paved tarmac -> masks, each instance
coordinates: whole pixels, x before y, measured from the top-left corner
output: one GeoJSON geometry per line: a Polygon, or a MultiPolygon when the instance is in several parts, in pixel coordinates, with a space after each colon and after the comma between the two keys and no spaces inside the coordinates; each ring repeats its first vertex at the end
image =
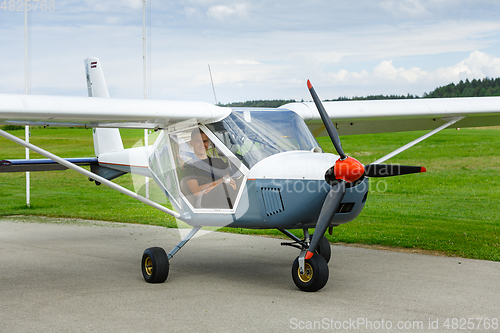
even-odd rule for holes
{"type": "Polygon", "coordinates": [[[140,262],[144,248],[162,245],[168,252],[179,240],[179,230],[158,227],[75,220],[21,217],[0,219],[0,332],[251,332],[327,331],[351,332],[364,331],[423,332],[477,331],[499,331],[500,307],[500,263],[338,246],[332,246],[329,283],[317,293],[300,292],[291,279],[291,265],[298,253],[296,249],[280,246],[280,239],[212,232],[192,240],[171,260],[170,273],[166,283],[155,285],[145,283],[141,275],[140,262]]]}

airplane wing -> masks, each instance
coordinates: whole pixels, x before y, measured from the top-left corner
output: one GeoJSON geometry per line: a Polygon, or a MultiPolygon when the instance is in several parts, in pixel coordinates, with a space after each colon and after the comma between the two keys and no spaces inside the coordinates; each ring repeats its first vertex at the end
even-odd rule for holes
{"type": "Polygon", "coordinates": [[[229,109],[202,102],[153,100],[83,97],[53,96],[25,95],[17,94],[0,94],[0,124],[11,125],[52,126],[123,128],[131,128],[154,129],[163,128],[184,121],[194,119],[198,122],[205,123],[215,122],[224,118],[232,111],[229,109]]]}
{"type": "MultiPolygon", "coordinates": [[[[231,112],[230,108],[217,106],[203,102],[81,97],[0,94],[0,124],[7,125],[56,126],[119,128],[134,128],[153,129],[164,128],[183,121],[194,119],[200,123],[212,123],[223,119],[231,112]]],[[[324,102],[324,105],[330,117],[336,125],[339,135],[361,134],[425,130],[432,130],[458,116],[464,118],[451,125],[452,128],[489,126],[500,126],[500,97],[477,97],[472,98],[417,99],[399,100],[355,101],[324,102]]],[[[300,115],[306,122],[314,136],[326,136],[327,134],[314,103],[292,103],[281,106],[280,109],[289,109],[300,115]]]]}
{"type": "MultiPolygon", "coordinates": [[[[464,118],[449,126],[453,128],[491,126],[500,126],[500,97],[475,97],[473,98],[447,98],[437,99],[431,98],[391,100],[353,101],[323,102],[329,116],[335,124],[339,135],[363,134],[423,130],[433,130],[454,118],[459,117],[464,118]]],[[[314,103],[310,102],[303,103],[290,103],[279,107],[291,110],[301,115],[315,137],[328,135],[314,103]]]]}

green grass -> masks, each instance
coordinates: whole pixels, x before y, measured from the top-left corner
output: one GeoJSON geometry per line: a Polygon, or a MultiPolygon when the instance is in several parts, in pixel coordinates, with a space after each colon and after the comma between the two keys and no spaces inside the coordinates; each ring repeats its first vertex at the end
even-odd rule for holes
{"type": "MultiPolygon", "coordinates": [[[[386,162],[426,166],[427,172],[422,174],[370,180],[370,191],[365,208],[356,220],[334,229],[333,235],[328,237],[331,242],[373,244],[394,247],[440,251],[446,254],[470,258],[500,261],[500,152],[500,128],[480,129],[445,130],[386,162]]],[[[97,187],[82,176],[72,171],[58,172],[39,172],[31,174],[31,207],[25,207],[25,173],[0,174],[0,215],[36,215],[56,217],[70,217],[124,222],[153,224],[173,227],[177,225],[173,218],[104,186],[97,187]]],[[[92,131],[81,129],[48,129],[34,128],[32,132],[31,142],[64,157],[84,157],[93,156],[92,131]]],[[[349,136],[341,137],[343,146],[347,154],[367,164],[379,158],[425,133],[423,132],[349,136]]],[[[0,159],[11,158],[24,158],[24,148],[1,138],[0,159]]],[[[142,177],[127,175],[116,179],[117,183],[133,190],[135,184],[140,188],[142,177]]],[[[127,130],[122,132],[125,145],[131,148],[142,136],[142,131],[127,130]]],[[[276,230],[252,230],[223,228],[228,231],[272,235],[278,235],[276,230]]],[[[319,138],[319,143],[328,152],[333,152],[333,147],[328,138],[319,138]]],[[[151,196],[161,203],[167,203],[157,188],[153,186],[151,196]]],[[[25,131],[9,131],[22,138],[25,131]]],[[[32,153],[31,158],[40,157],[32,153]]]]}

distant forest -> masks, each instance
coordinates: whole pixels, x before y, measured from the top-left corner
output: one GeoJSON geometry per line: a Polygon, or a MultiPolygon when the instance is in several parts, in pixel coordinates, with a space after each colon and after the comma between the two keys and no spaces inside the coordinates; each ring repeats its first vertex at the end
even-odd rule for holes
{"type": "MultiPolygon", "coordinates": [[[[478,80],[474,79],[470,82],[467,78],[465,81],[461,81],[457,84],[451,83],[445,86],[439,87],[429,93],[425,93],[422,97],[409,94],[405,95],[372,95],[364,97],[341,97],[337,99],[327,101],[369,100],[398,99],[438,98],[467,97],[500,96],[500,78],[493,79],[487,78],[478,80]]],[[[252,107],[275,108],[288,103],[298,102],[294,100],[254,100],[252,101],[231,103],[227,104],[218,104],[222,106],[239,107],[252,107]]]]}
{"type": "Polygon", "coordinates": [[[222,106],[237,107],[250,107],[271,108],[276,108],[284,104],[296,102],[295,100],[253,100],[251,101],[241,102],[237,102],[226,104],[219,104],[221,103],[218,104],[222,106]]]}

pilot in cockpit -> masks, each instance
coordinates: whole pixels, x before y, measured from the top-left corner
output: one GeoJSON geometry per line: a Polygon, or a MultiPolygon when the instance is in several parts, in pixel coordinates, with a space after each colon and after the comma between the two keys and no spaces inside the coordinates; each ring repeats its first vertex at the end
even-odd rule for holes
{"type": "Polygon", "coordinates": [[[237,187],[235,180],[230,177],[229,164],[219,158],[211,157],[207,155],[207,150],[209,149],[210,141],[205,133],[201,132],[197,127],[191,133],[191,138],[190,142],[195,158],[184,164],[183,181],[196,200],[195,206],[199,208],[232,208],[231,198],[235,192],[237,187]]]}

